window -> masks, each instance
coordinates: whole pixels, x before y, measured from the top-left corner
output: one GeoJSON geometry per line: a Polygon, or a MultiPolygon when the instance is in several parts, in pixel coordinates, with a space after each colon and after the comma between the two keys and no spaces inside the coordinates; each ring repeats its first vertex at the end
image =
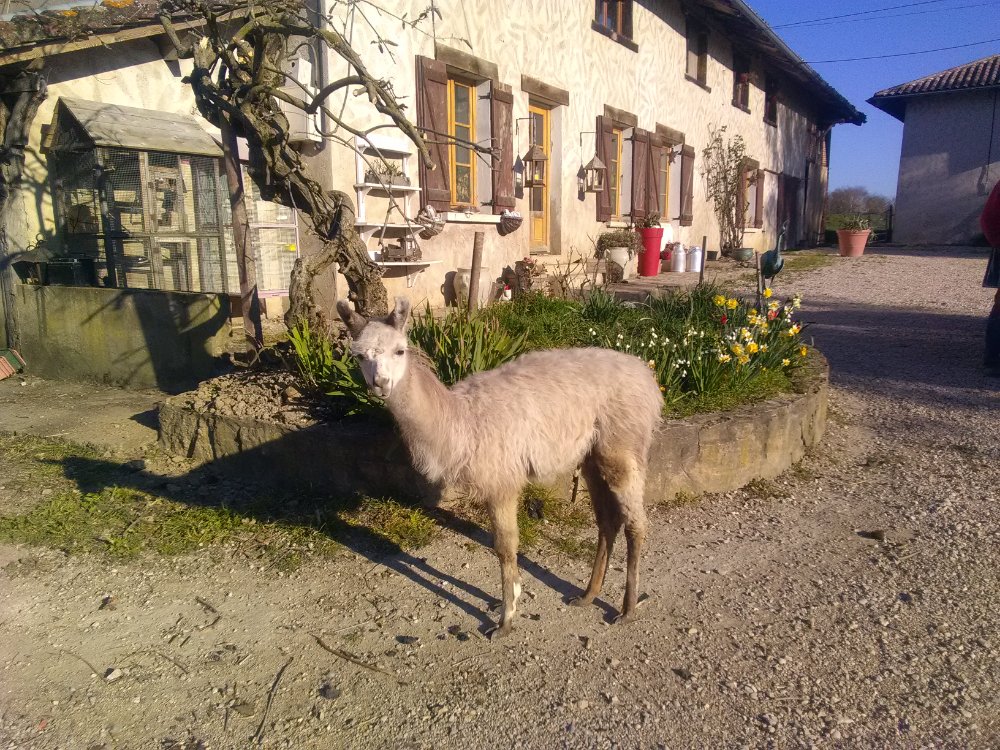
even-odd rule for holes
{"type": "Polygon", "coordinates": [[[471,147],[462,143],[475,143],[475,89],[471,84],[449,77],[448,82],[448,135],[454,139],[449,146],[449,159],[451,170],[451,204],[457,206],[475,206],[476,162],[476,155],[471,147]]]}
{"type": "Polygon", "coordinates": [[[633,0],[595,0],[595,16],[593,28],[607,34],[617,41],[619,37],[626,40],[630,40],[632,36],[632,12],[633,0]]]}
{"type": "Polygon", "coordinates": [[[748,58],[739,54],[734,54],[733,75],[733,105],[744,110],[749,112],[749,104],[750,82],[751,75],[750,66],[750,62],[748,58]]]}
{"type": "Polygon", "coordinates": [[[608,182],[611,195],[611,217],[621,217],[621,187],[623,175],[621,171],[622,163],[622,151],[623,131],[619,128],[612,128],[611,143],[611,149],[609,154],[608,175],[608,182]]]}
{"type": "Polygon", "coordinates": [[[766,76],[765,81],[764,121],[769,124],[775,126],[777,125],[778,102],[777,99],[777,81],[771,76],[766,76]]]}
{"type": "Polygon", "coordinates": [[[708,34],[704,27],[694,22],[689,20],[687,26],[687,52],[686,77],[707,89],[707,64],[708,34]]]}
{"type": "MultiPolygon", "coordinates": [[[[430,159],[420,158],[419,169],[422,205],[429,205],[441,212],[457,209],[466,212],[480,212],[485,205],[495,214],[515,208],[513,136],[513,96],[508,87],[480,75],[452,72],[444,61],[418,56],[416,60],[417,80],[416,125],[427,140],[430,159]],[[493,158],[476,151],[471,144],[493,145],[493,158]]],[[[479,61],[485,68],[491,64],[479,61]]]]}
{"type": "Polygon", "coordinates": [[[629,210],[631,204],[633,189],[633,149],[627,147],[625,143],[632,139],[635,129],[608,115],[602,115],[597,118],[596,134],[597,138],[596,145],[597,157],[607,166],[607,177],[604,191],[598,194],[597,207],[597,221],[620,220],[629,210]]]}
{"type": "Polygon", "coordinates": [[[659,192],[657,199],[657,209],[664,221],[669,221],[670,171],[671,157],[672,155],[670,149],[664,148],[660,150],[657,167],[657,185],[659,192]]]}

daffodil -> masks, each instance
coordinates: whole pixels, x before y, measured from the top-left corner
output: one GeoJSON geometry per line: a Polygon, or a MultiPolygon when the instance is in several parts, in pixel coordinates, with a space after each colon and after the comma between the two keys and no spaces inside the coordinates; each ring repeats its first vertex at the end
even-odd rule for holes
{"type": "Polygon", "coordinates": [[[757,353],[759,349],[759,345],[755,341],[751,341],[747,344],[746,351],[752,354],[757,353]]]}
{"type": "Polygon", "coordinates": [[[773,293],[771,289],[769,288],[765,288],[763,292],[763,296],[766,298],[770,298],[771,297],[773,293]]]}
{"type": "Polygon", "coordinates": [[[726,302],[726,307],[732,310],[737,308],[739,303],[737,299],[733,298],[729,298],[726,302]]]}
{"type": "Polygon", "coordinates": [[[804,345],[800,347],[799,352],[800,356],[805,357],[807,354],[808,348],[804,345]]]}
{"type": "Polygon", "coordinates": [[[744,355],[738,358],[738,360],[739,364],[744,365],[748,363],[750,358],[748,356],[744,355]]]}
{"type": "Polygon", "coordinates": [[[724,353],[719,353],[718,360],[723,363],[727,363],[731,361],[732,358],[731,355],[724,353]]]}
{"type": "Polygon", "coordinates": [[[726,303],[726,297],[723,295],[717,295],[713,297],[713,303],[717,306],[724,306],[726,303]]]}
{"type": "Polygon", "coordinates": [[[768,350],[768,346],[765,342],[764,344],[760,344],[760,351],[763,352],[767,352],[768,350]]]}
{"type": "Polygon", "coordinates": [[[783,367],[788,367],[791,363],[790,359],[786,358],[784,358],[781,363],[783,367]]]}
{"type": "Polygon", "coordinates": [[[739,344],[734,344],[729,347],[731,351],[734,355],[739,356],[743,355],[744,351],[743,346],[739,344]]]}

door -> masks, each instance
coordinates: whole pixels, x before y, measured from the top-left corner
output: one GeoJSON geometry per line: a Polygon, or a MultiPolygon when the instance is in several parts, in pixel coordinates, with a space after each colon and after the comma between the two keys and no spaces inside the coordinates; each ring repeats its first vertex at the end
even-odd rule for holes
{"type": "MultiPolygon", "coordinates": [[[[530,188],[529,206],[530,214],[530,247],[532,251],[547,251],[549,247],[549,186],[553,179],[550,160],[547,164],[545,185],[530,188]]],[[[530,133],[530,146],[538,145],[549,159],[550,156],[550,111],[533,105],[529,105],[530,133]]]]}

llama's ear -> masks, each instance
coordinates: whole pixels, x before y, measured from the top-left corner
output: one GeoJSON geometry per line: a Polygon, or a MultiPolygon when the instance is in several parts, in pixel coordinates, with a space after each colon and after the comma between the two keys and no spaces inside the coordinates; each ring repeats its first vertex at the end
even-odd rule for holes
{"type": "Polygon", "coordinates": [[[367,324],[365,318],[358,314],[348,300],[341,300],[337,302],[337,309],[340,316],[346,325],[352,337],[357,337],[367,324]]]}
{"type": "Polygon", "coordinates": [[[410,300],[398,296],[395,300],[395,307],[388,317],[387,322],[398,330],[403,331],[409,318],[411,307],[410,300]]]}

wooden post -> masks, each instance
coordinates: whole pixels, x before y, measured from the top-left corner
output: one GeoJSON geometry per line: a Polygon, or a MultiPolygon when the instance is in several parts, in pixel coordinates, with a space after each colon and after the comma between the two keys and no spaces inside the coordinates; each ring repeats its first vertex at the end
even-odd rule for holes
{"type": "Polygon", "coordinates": [[[229,192],[234,242],[236,253],[239,276],[241,309],[246,341],[253,353],[259,352],[263,345],[259,300],[257,293],[256,264],[252,252],[248,252],[248,220],[245,201],[245,193],[238,158],[237,135],[230,125],[227,117],[223,116],[220,122],[221,137],[223,148],[223,159],[229,192]]]}
{"type": "Polygon", "coordinates": [[[468,304],[468,312],[473,312],[477,309],[478,305],[479,284],[481,271],[484,236],[483,231],[477,231],[474,235],[474,242],[471,269],[471,275],[469,283],[468,304]]]}
{"type": "Polygon", "coordinates": [[[707,236],[703,236],[701,248],[702,252],[702,258],[699,273],[699,285],[703,284],[704,278],[705,265],[707,261],[707,236]]]}

